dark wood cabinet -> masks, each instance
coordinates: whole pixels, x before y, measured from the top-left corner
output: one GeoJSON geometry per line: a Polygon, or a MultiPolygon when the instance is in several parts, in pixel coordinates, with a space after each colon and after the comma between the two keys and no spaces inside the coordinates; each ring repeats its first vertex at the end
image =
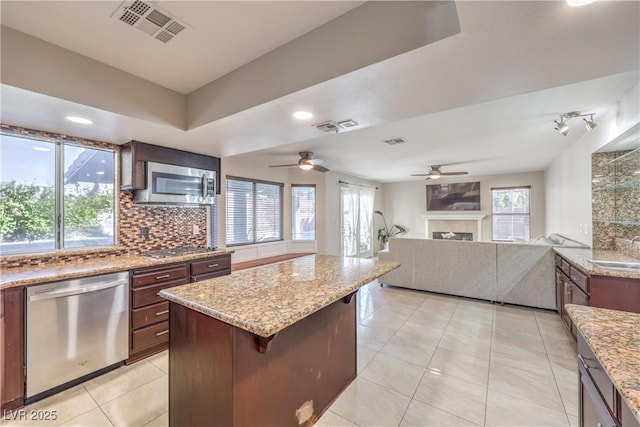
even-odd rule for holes
{"type": "Polygon", "coordinates": [[[0,403],[2,410],[0,414],[23,406],[25,386],[24,365],[24,286],[0,291],[0,376],[1,380],[0,393],[0,403]]]}
{"type": "Polygon", "coordinates": [[[160,290],[192,282],[200,281],[226,275],[231,273],[231,254],[226,254],[213,257],[161,266],[138,269],[131,272],[130,323],[130,353],[127,363],[132,363],[164,350],[168,347],[169,333],[169,303],[158,295],[160,290]]]}
{"type": "Polygon", "coordinates": [[[556,308],[568,330],[576,339],[576,331],[564,307],[565,304],[575,304],[640,313],[640,280],[617,277],[590,275],[580,270],[560,255],[555,255],[556,308]]]}
{"type": "Polygon", "coordinates": [[[216,193],[220,195],[221,169],[221,158],[183,151],[136,141],[131,141],[122,145],[120,150],[121,162],[121,189],[126,191],[146,188],[146,162],[150,161],[153,162],[170,164],[191,167],[199,169],[211,170],[216,172],[216,193]]]}
{"type": "Polygon", "coordinates": [[[215,257],[202,260],[192,261],[190,266],[191,282],[200,281],[222,276],[230,273],[231,269],[231,255],[225,255],[223,256],[215,257]]]}
{"type": "Polygon", "coordinates": [[[127,364],[136,361],[163,350],[167,347],[168,337],[168,308],[162,303],[166,302],[157,294],[160,290],[188,283],[189,279],[189,264],[182,263],[140,269],[131,271],[130,318],[129,358],[127,364]]]}
{"type": "Polygon", "coordinates": [[[580,427],[592,427],[596,426],[607,427],[640,427],[640,425],[616,389],[613,383],[582,336],[578,331],[577,336],[579,379],[579,403],[580,427]]]}

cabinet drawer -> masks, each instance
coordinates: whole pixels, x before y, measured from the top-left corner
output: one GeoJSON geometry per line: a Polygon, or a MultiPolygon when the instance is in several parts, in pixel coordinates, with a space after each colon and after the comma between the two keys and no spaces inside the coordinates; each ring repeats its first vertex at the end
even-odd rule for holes
{"type": "Polygon", "coordinates": [[[218,277],[224,276],[229,274],[229,270],[224,270],[226,271],[221,271],[205,274],[203,274],[195,276],[191,276],[191,281],[192,283],[215,278],[218,277]]]}
{"type": "Polygon", "coordinates": [[[561,263],[560,266],[561,270],[568,276],[570,275],[570,265],[565,259],[561,258],[560,263],[561,263]]]}
{"type": "Polygon", "coordinates": [[[613,409],[615,408],[614,401],[614,396],[616,392],[612,382],[607,375],[584,339],[579,333],[577,339],[579,359],[582,358],[578,362],[582,367],[590,376],[593,380],[597,388],[608,407],[610,412],[615,413],[613,409]]]}
{"type": "Polygon", "coordinates": [[[168,341],[169,333],[169,322],[164,322],[147,327],[132,332],[132,353],[142,349],[166,342],[168,341]]]}
{"type": "Polygon", "coordinates": [[[198,261],[191,262],[191,275],[193,276],[229,270],[231,266],[231,261],[230,256],[224,256],[198,261]]]}
{"type": "Polygon", "coordinates": [[[570,279],[582,289],[585,293],[590,293],[589,284],[589,277],[574,267],[572,265],[570,268],[570,279]]]}
{"type": "Polygon", "coordinates": [[[132,290],[132,308],[138,308],[150,304],[152,304],[167,301],[157,295],[160,290],[188,283],[186,277],[175,281],[142,287],[132,290]]]}
{"type": "Polygon", "coordinates": [[[557,267],[561,267],[562,265],[562,259],[559,254],[555,254],[555,264],[557,267]]]}
{"type": "Polygon", "coordinates": [[[155,283],[164,283],[187,277],[188,272],[186,264],[175,265],[174,265],[150,269],[133,271],[132,287],[137,287],[155,283]]]}
{"type": "Polygon", "coordinates": [[[169,302],[167,301],[166,301],[148,306],[132,310],[132,329],[136,329],[148,326],[160,322],[169,320],[169,302]]]}

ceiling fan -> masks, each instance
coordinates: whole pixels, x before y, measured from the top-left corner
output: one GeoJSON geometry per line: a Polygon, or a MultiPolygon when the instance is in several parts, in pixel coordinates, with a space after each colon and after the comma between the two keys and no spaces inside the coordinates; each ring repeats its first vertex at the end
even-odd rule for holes
{"type": "Polygon", "coordinates": [[[426,179],[438,179],[443,176],[448,176],[465,175],[469,172],[443,172],[439,169],[443,166],[439,165],[433,165],[428,167],[429,170],[427,174],[413,174],[410,176],[426,176],[426,179]]]}
{"type": "Polygon", "coordinates": [[[290,167],[297,166],[304,170],[310,170],[312,169],[324,173],[330,170],[320,165],[325,161],[318,158],[313,158],[313,152],[308,151],[304,151],[299,153],[300,159],[297,164],[293,164],[275,165],[268,167],[290,167]]]}

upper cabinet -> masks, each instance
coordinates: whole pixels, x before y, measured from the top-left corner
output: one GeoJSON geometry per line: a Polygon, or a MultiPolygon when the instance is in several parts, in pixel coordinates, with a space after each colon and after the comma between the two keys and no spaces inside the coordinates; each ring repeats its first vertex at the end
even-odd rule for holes
{"type": "MultiPolygon", "coordinates": [[[[162,163],[215,171],[217,177],[220,177],[221,167],[221,158],[193,153],[145,143],[137,141],[131,141],[121,146],[121,189],[125,191],[134,190],[138,190],[146,188],[146,175],[145,170],[147,161],[162,163]]],[[[217,179],[216,188],[216,193],[220,195],[220,179],[217,179]]]]}
{"type": "Polygon", "coordinates": [[[640,139],[639,135],[640,125],[636,125],[597,152],[592,154],[592,213],[594,237],[593,242],[594,249],[616,249],[616,238],[628,240],[640,234],[640,208],[638,202],[640,198],[640,139]]]}

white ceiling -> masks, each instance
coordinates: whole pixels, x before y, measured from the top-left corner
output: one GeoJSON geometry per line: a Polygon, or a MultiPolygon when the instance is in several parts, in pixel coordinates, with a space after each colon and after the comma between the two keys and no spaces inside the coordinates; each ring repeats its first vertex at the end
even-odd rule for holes
{"type": "MultiPolygon", "coordinates": [[[[601,113],[640,81],[640,2],[601,1],[582,8],[572,8],[560,1],[528,1],[502,2],[469,1],[456,3],[462,33],[188,131],[166,127],[4,85],[2,89],[2,122],[120,143],[133,139],[221,156],[238,155],[266,164],[295,163],[298,151],[313,150],[329,169],[383,182],[407,181],[411,173],[425,173],[427,165],[456,163],[445,170],[466,170],[475,175],[541,170],[586,131],[582,126],[564,138],[554,131],[552,121],[562,112],[578,110],[601,113]],[[359,128],[335,134],[322,134],[308,123],[291,119],[291,111],[304,107],[315,113],[313,121],[353,119],[360,123],[359,128]],[[71,112],[93,118],[96,125],[81,128],[62,119],[71,112]],[[382,140],[402,136],[408,143],[389,147],[382,140]]],[[[352,8],[357,3],[327,2],[160,2],[161,6],[196,27],[179,49],[182,61],[168,60],[158,49],[178,42],[181,35],[167,45],[152,39],[129,44],[117,22],[107,19],[119,2],[9,2],[3,0],[1,23],[184,93],[216,78],[352,8]],[[217,29],[205,31],[207,19],[220,21],[217,29]],[[213,65],[207,52],[218,52],[213,65]],[[89,30],[93,37],[83,37],[89,30]]]]}
{"type": "Polygon", "coordinates": [[[178,92],[186,94],[210,82],[359,5],[361,1],[153,1],[153,5],[190,25],[170,42],[165,44],[111,17],[123,1],[12,1],[2,0],[2,24],[143,78],[178,92]]]}

